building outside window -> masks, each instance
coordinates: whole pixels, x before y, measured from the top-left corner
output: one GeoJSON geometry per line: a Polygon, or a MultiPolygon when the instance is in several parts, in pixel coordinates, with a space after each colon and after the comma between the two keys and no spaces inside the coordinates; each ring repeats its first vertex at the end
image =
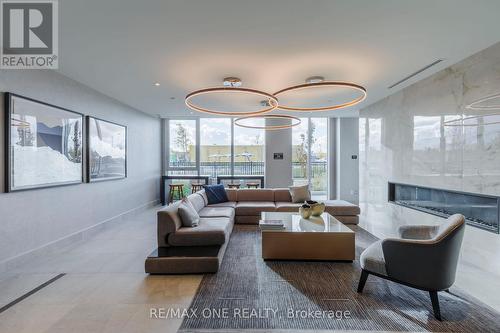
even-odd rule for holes
{"type": "MultiPolygon", "coordinates": [[[[243,128],[235,126],[234,129],[234,175],[264,175],[265,171],[264,161],[265,151],[265,132],[261,129],[257,129],[243,128]]],[[[246,123],[252,126],[262,126],[264,121],[261,119],[254,119],[246,123]]]]}
{"type": "Polygon", "coordinates": [[[210,176],[211,182],[216,183],[216,177],[220,175],[232,175],[232,153],[231,118],[200,118],[200,174],[210,176]]]}

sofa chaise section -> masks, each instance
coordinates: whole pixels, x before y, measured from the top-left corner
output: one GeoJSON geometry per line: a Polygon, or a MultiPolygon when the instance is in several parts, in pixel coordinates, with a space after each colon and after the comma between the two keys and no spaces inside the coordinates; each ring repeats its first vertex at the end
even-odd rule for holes
{"type": "Polygon", "coordinates": [[[199,226],[192,228],[182,226],[182,222],[177,212],[180,202],[172,204],[157,212],[157,227],[158,249],[147,258],[145,264],[145,272],[152,274],[181,274],[210,273],[217,272],[229,240],[234,224],[234,209],[229,207],[207,207],[202,194],[194,193],[187,198],[200,215],[199,226]]]}
{"type": "MultiPolygon", "coordinates": [[[[325,206],[325,211],[336,218],[344,224],[359,224],[359,219],[360,210],[359,206],[343,200],[324,200],[325,206]]],[[[289,189],[285,188],[274,189],[274,199],[277,212],[297,212],[302,204],[303,203],[293,203],[292,200],[289,189]]]]}

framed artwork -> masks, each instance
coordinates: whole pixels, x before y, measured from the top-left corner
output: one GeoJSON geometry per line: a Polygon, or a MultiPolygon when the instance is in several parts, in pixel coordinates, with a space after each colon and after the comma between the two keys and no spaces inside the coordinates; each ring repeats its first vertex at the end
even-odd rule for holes
{"type": "Polygon", "coordinates": [[[10,93],[5,93],[5,132],[6,138],[5,142],[6,162],[5,170],[6,174],[6,192],[82,183],[83,179],[83,164],[82,159],[83,147],[83,115],[79,113],[29,98],[10,93]]]}
{"type": "Polygon", "coordinates": [[[121,125],[93,117],[87,116],[87,172],[87,181],[92,182],[127,178],[127,130],[126,126],[121,125]]]}

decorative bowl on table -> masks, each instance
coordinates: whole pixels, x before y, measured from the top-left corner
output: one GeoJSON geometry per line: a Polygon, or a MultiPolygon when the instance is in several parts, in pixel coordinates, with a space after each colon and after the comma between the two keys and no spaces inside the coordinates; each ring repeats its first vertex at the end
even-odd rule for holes
{"type": "Polygon", "coordinates": [[[304,203],[310,206],[311,210],[311,215],[314,216],[319,216],[324,213],[325,209],[325,205],[324,203],[311,200],[308,200],[304,203]]]}
{"type": "Polygon", "coordinates": [[[307,204],[303,204],[299,209],[299,212],[303,219],[308,219],[310,218],[312,214],[312,210],[311,206],[307,204]]]}

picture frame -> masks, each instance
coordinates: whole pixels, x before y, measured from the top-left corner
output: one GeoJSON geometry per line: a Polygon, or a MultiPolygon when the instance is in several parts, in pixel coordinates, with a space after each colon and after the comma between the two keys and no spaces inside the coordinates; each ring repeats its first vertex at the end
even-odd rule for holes
{"type": "Polygon", "coordinates": [[[4,95],[5,137],[5,192],[11,192],[60,186],[79,184],[83,183],[83,162],[84,143],[83,129],[84,115],[74,111],[31,98],[7,92],[4,95]]]}
{"type": "Polygon", "coordinates": [[[86,116],[86,171],[88,183],[122,179],[127,178],[127,126],[91,116],[86,116]]]}

